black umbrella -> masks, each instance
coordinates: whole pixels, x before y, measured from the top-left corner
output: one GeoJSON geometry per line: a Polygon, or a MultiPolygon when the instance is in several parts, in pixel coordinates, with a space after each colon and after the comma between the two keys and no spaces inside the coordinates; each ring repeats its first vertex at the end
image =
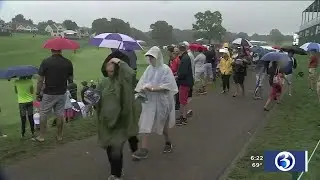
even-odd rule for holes
{"type": "Polygon", "coordinates": [[[280,49],[283,50],[285,52],[293,52],[295,54],[303,55],[307,55],[307,53],[302,49],[296,46],[285,46],[280,49]]]}

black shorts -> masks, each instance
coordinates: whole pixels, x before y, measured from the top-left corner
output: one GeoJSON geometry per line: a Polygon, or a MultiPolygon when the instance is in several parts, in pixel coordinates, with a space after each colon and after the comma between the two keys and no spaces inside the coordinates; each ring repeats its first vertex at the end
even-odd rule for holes
{"type": "Polygon", "coordinates": [[[19,106],[20,116],[28,116],[33,115],[33,102],[29,102],[27,103],[19,103],[19,106]]]}
{"type": "Polygon", "coordinates": [[[245,75],[244,73],[236,73],[233,75],[233,79],[236,84],[243,84],[244,83],[245,75]]]}

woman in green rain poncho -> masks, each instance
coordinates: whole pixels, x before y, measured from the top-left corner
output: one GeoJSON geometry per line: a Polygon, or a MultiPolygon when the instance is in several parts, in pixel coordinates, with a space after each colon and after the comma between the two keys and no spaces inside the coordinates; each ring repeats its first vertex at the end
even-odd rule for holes
{"type": "Polygon", "coordinates": [[[97,90],[102,94],[99,102],[97,105],[98,131],[98,137],[101,147],[106,150],[111,168],[111,175],[108,180],[116,180],[120,179],[122,174],[123,152],[123,146],[128,139],[132,152],[136,151],[138,147],[138,140],[136,136],[138,132],[138,116],[136,110],[134,94],[135,78],[134,70],[128,66],[129,59],[126,55],[119,51],[115,51],[108,56],[102,65],[101,72],[105,78],[99,83],[97,90]]]}

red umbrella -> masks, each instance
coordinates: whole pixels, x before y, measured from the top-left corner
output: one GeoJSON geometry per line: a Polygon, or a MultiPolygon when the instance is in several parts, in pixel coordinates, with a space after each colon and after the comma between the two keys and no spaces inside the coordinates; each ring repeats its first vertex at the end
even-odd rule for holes
{"type": "Polygon", "coordinates": [[[58,37],[56,38],[50,39],[46,41],[43,47],[47,49],[62,50],[74,50],[80,48],[80,46],[77,42],[64,38],[58,37]]]}
{"type": "Polygon", "coordinates": [[[193,51],[198,51],[199,49],[206,50],[207,48],[202,45],[197,43],[194,43],[189,45],[189,49],[193,51]]]}

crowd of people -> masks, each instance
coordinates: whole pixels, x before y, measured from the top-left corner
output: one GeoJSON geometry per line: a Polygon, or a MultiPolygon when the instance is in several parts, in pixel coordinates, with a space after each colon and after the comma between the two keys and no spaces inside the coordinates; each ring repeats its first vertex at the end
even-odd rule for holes
{"type": "MultiPolygon", "coordinates": [[[[111,166],[111,174],[108,180],[118,180],[122,178],[123,156],[122,152],[125,142],[128,140],[134,161],[148,158],[149,150],[148,143],[150,134],[154,133],[164,136],[163,154],[172,152],[173,143],[168,130],[176,125],[180,126],[187,125],[192,113],[188,106],[193,95],[205,95],[209,84],[221,79],[222,89],[221,94],[226,94],[231,90],[230,78],[233,78],[235,90],[232,97],[245,96],[244,82],[250,64],[255,64],[256,80],[256,89],[253,95],[254,99],[262,99],[263,81],[268,74],[271,91],[263,110],[268,111],[270,102],[274,100],[279,101],[285,81],[288,85],[288,94],[292,96],[292,74],[297,65],[297,61],[294,57],[294,51],[287,52],[291,60],[286,66],[282,66],[276,61],[271,62],[265,61],[254,61],[247,47],[240,46],[230,49],[228,45],[218,46],[213,45],[207,50],[199,49],[192,52],[186,44],[168,47],[169,61],[166,65],[163,53],[158,46],[151,47],[144,57],[150,63],[137,83],[136,76],[136,64],[132,58],[137,58],[123,51],[113,50],[103,63],[101,68],[102,80],[96,85],[92,80],[90,87],[86,81],[82,82],[81,98],[87,115],[93,115],[95,110],[98,127],[98,137],[101,147],[105,149],[111,166]],[[176,119],[176,111],[180,112],[176,119]]],[[[41,63],[38,75],[37,88],[34,90],[31,77],[22,77],[15,81],[15,88],[18,98],[21,122],[21,136],[25,137],[26,122],[28,118],[33,141],[41,142],[45,141],[48,116],[53,112],[56,118],[54,124],[58,129],[56,139],[61,142],[63,135],[63,123],[73,120],[72,101],[77,101],[77,86],[74,82],[73,66],[70,60],[63,57],[61,50],[51,50],[52,55],[41,63]],[[39,135],[35,135],[35,127],[39,127],[39,135]],[[33,97],[35,91],[37,99],[35,104],[33,97]],[[35,105],[37,108],[36,117],[33,111],[35,105]]],[[[315,88],[315,80],[318,57],[313,53],[309,64],[310,86],[311,91],[315,88]]]]}

